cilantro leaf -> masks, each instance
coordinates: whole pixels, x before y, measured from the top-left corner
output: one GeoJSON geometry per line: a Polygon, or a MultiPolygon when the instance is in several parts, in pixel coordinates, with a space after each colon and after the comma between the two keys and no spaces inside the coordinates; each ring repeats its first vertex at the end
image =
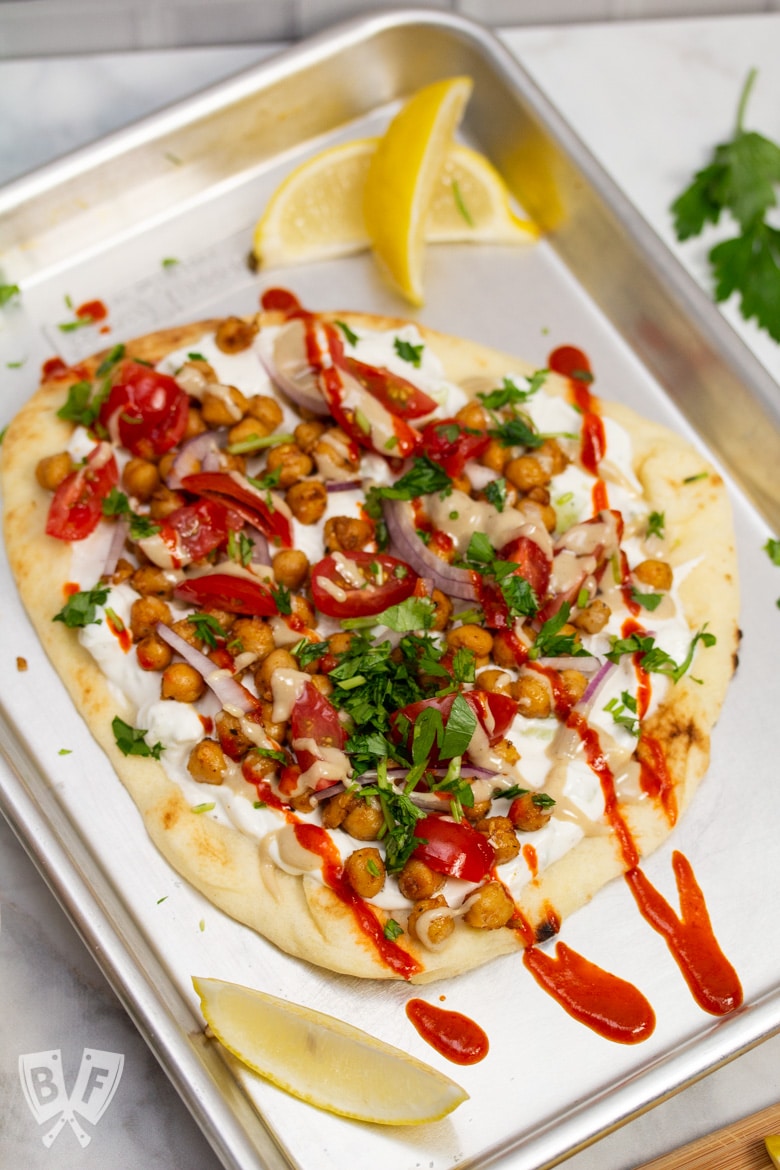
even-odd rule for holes
{"type": "Polygon", "coordinates": [[[397,355],[417,368],[421,367],[424,344],[415,345],[403,339],[396,337],[394,340],[394,348],[397,355]]]}
{"type": "Polygon", "coordinates": [[[371,519],[378,519],[381,515],[381,499],[394,499],[410,501],[421,496],[435,493],[450,494],[452,489],[451,479],[444,470],[426,456],[422,456],[415,459],[412,467],[391,486],[375,486],[370,488],[366,500],[366,510],[371,519]]]}
{"type": "Polygon", "coordinates": [[[4,283],[0,283],[0,308],[10,303],[13,299],[18,298],[21,294],[21,290],[17,284],[4,283]]]}
{"type": "Polygon", "coordinates": [[[118,748],[125,756],[134,756],[149,757],[160,760],[164,746],[159,742],[153,746],[148,745],[145,740],[146,730],[132,727],[116,715],[112,722],[112,728],[118,748]]]}
{"type": "Polygon", "coordinates": [[[527,387],[519,387],[511,377],[505,376],[500,387],[488,393],[478,393],[477,397],[488,410],[496,411],[508,406],[513,406],[525,403],[542,387],[549,373],[545,368],[534,372],[530,379],[526,379],[527,387]]]}
{"type": "Polygon", "coordinates": [[[769,538],[764,546],[764,548],[774,565],[780,566],[780,539],[769,538]]]}
{"type": "Polygon", "coordinates": [[[72,594],[64,606],[55,616],[52,620],[62,622],[69,628],[81,628],[90,624],[101,624],[101,619],[96,617],[97,607],[104,606],[108,598],[109,587],[98,584],[93,589],[72,594]]]}
{"type": "Polygon", "coordinates": [[[350,328],[348,324],[338,319],[335,323],[337,327],[341,330],[348,343],[354,347],[358,344],[359,339],[357,334],[350,328]]]}

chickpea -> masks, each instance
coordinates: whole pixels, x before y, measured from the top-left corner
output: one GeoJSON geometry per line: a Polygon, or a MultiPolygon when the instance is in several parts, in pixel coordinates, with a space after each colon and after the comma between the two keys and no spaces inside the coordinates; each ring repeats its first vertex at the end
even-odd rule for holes
{"type": "Polygon", "coordinates": [[[229,445],[239,444],[261,439],[265,437],[269,433],[261,422],[250,417],[246,416],[228,430],[228,441],[229,445]]]}
{"type": "Polygon", "coordinates": [[[265,621],[258,617],[239,617],[234,623],[231,630],[231,641],[235,640],[238,644],[239,652],[245,652],[255,654],[258,660],[264,659],[275,647],[272,629],[265,621]]]}
{"type": "Polygon", "coordinates": [[[525,454],[509,461],[504,470],[505,477],[521,491],[527,491],[535,487],[545,486],[551,480],[551,474],[543,465],[539,459],[532,455],[525,454]]]}
{"type": "Polygon", "coordinates": [[[298,447],[308,455],[311,455],[318,441],[327,429],[324,423],[319,420],[312,420],[299,423],[294,430],[294,437],[298,447]]]}
{"type": "Polygon", "coordinates": [[[202,418],[209,428],[228,427],[236,424],[247,412],[248,400],[239,389],[233,386],[220,386],[218,391],[206,391],[203,397],[201,406],[202,418]]]}
{"type": "Polygon", "coordinates": [[[672,587],[673,579],[673,572],[669,563],[662,560],[648,559],[639,563],[633,570],[633,576],[642,584],[661,591],[667,591],[672,587]]]}
{"type": "Polygon", "coordinates": [[[321,473],[326,478],[347,477],[356,473],[359,468],[360,458],[351,440],[340,428],[331,428],[321,436],[310,453],[313,457],[321,473]]]}
{"type": "Polygon", "coordinates": [[[509,448],[505,447],[496,439],[492,439],[479,461],[482,465],[494,471],[498,475],[503,475],[504,469],[511,458],[511,452],[509,448]]]}
{"type": "Polygon", "coordinates": [[[203,650],[203,640],[198,634],[196,625],[187,618],[176,620],[171,625],[171,629],[186,641],[190,645],[199,650],[203,650]]]}
{"type": "Polygon", "coordinates": [[[363,549],[373,538],[374,534],[373,524],[365,520],[351,517],[337,516],[326,520],[324,531],[324,541],[327,552],[342,551],[347,553],[363,549]]]}
{"type": "Polygon", "coordinates": [[[149,502],[150,506],[149,515],[154,520],[161,520],[166,518],[173,512],[185,504],[185,500],[182,494],[162,485],[153,492],[149,502]]]}
{"type": "Polygon", "coordinates": [[[313,459],[306,454],[294,443],[284,443],[276,446],[270,450],[267,459],[267,472],[279,472],[279,488],[287,489],[310,475],[314,467],[313,459]]]}
{"type": "Polygon", "coordinates": [[[462,475],[452,477],[452,487],[468,495],[472,495],[472,485],[470,480],[466,474],[460,474],[462,475]]]}
{"type": "Polygon", "coordinates": [[[283,742],[287,736],[287,729],[288,725],[286,721],[275,721],[273,717],[274,702],[265,700],[260,703],[259,709],[264,729],[269,737],[279,743],[283,742]]]}
{"type": "Polygon", "coordinates": [[[191,358],[184,363],[178,372],[177,377],[183,378],[185,385],[189,374],[195,376],[200,384],[217,381],[217,377],[216,372],[211,364],[204,359],[200,358],[191,358]]]}
{"type": "Polygon", "coordinates": [[[471,807],[463,805],[463,816],[472,824],[484,819],[489,813],[492,806],[492,798],[487,798],[476,802],[471,807]]]}
{"type": "Polygon", "coordinates": [[[264,426],[264,434],[271,434],[281,425],[284,416],[279,403],[272,397],[265,395],[255,395],[248,398],[247,416],[264,426]]]}
{"type": "Polygon", "coordinates": [[[579,701],[587,688],[587,680],[584,674],[577,670],[569,669],[561,672],[560,677],[567,699],[574,704],[579,701]]]}
{"type": "Polygon", "coordinates": [[[298,670],[297,661],[288,650],[281,648],[276,648],[267,655],[254,673],[254,680],[258,695],[261,700],[268,702],[273,701],[273,694],[271,682],[274,672],[278,669],[287,669],[298,670]]]}
{"type": "Polygon", "coordinates": [[[45,490],[52,492],[56,490],[69,474],[75,470],[74,461],[68,452],[63,451],[59,453],[42,458],[37,464],[35,473],[38,484],[45,490]]]}
{"type": "Polygon", "coordinates": [[[600,598],[596,598],[571,619],[571,624],[585,633],[592,634],[600,632],[607,624],[611,615],[611,608],[600,598]]]}
{"type": "Polygon", "coordinates": [[[510,860],[517,856],[520,850],[520,843],[515,832],[513,824],[509,817],[499,816],[491,816],[477,822],[474,827],[488,839],[494,850],[496,864],[501,864],[510,860]]]}
{"type": "Polygon", "coordinates": [[[174,585],[162,569],[152,565],[147,565],[139,568],[134,571],[130,579],[130,583],[135,590],[143,596],[153,596],[166,599],[170,599],[173,595],[174,585]]]}
{"type": "Polygon", "coordinates": [[[265,780],[274,775],[277,770],[281,765],[272,758],[261,755],[253,746],[242,759],[242,772],[249,782],[256,783],[265,780]]]}
{"type": "Polygon", "coordinates": [[[320,673],[313,673],[311,676],[311,683],[321,694],[327,697],[334,691],[334,684],[331,680],[328,675],[320,673]]]}
{"type": "Polygon", "coordinates": [[[190,753],[187,766],[189,772],[195,780],[201,783],[216,785],[222,784],[227,768],[227,761],[219,743],[212,739],[206,738],[194,746],[190,753]]]}
{"type": "Polygon", "coordinates": [[[239,760],[253,746],[253,741],[245,734],[240,718],[223,709],[217,715],[215,719],[215,728],[221,748],[230,759],[239,760]]]}
{"type": "Polygon", "coordinates": [[[117,585],[128,581],[132,576],[135,571],[135,566],[124,558],[120,557],[117,562],[114,572],[110,578],[112,584],[117,585]]]}
{"type": "Polygon", "coordinates": [[[289,799],[290,807],[299,812],[309,812],[317,805],[311,790],[306,790],[293,795],[289,799]]]}
{"type": "Polygon", "coordinates": [[[172,471],[176,459],[176,455],[174,451],[169,451],[162,455],[157,462],[157,467],[161,480],[167,480],[172,471]]]}
{"type": "Polygon", "coordinates": [[[493,647],[492,656],[495,664],[504,669],[516,669],[518,665],[517,650],[517,640],[511,632],[500,630],[493,636],[493,647]]]}
{"type": "Polygon", "coordinates": [[[501,928],[509,922],[515,910],[512,900],[500,882],[492,881],[480,887],[467,901],[468,908],[464,916],[465,922],[474,929],[489,930],[501,928]]]}
{"type": "Polygon", "coordinates": [[[476,686],[481,690],[492,693],[498,693],[510,696],[510,686],[512,682],[511,676],[499,669],[487,669],[480,672],[476,679],[476,686]]]}
{"type": "Polygon", "coordinates": [[[454,921],[450,910],[443,895],[439,894],[431,898],[424,899],[417,903],[409,915],[407,927],[410,934],[425,944],[436,946],[444,942],[454,932],[454,921]],[[425,914],[424,937],[418,933],[418,925],[425,914]],[[428,911],[442,911],[428,916],[428,911]]]}
{"type": "Polygon", "coordinates": [[[187,663],[173,663],[163,672],[161,687],[161,698],[188,703],[195,703],[203,694],[207,686],[198,671],[187,663]]]}
{"type": "Polygon", "coordinates": [[[477,658],[485,658],[490,654],[493,647],[493,637],[488,630],[474,624],[465,624],[448,630],[445,637],[448,647],[453,650],[464,649],[472,651],[477,658]]]}
{"type": "Polygon", "coordinates": [[[258,330],[258,323],[254,321],[246,321],[240,318],[231,316],[225,319],[218,325],[215,335],[215,343],[222,352],[232,354],[248,349],[252,342],[258,330]]]}
{"type": "Polygon", "coordinates": [[[464,426],[468,428],[480,431],[486,431],[490,423],[490,419],[484,407],[478,402],[472,401],[467,403],[457,411],[454,417],[464,426]]]}
{"type": "Polygon", "coordinates": [[[549,463],[549,468],[552,476],[561,474],[566,468],[570,461],[564,450],[555,439],[545,439],[536,452],[537,457],[544,463],[549,463]]]}
{"type": "Polygon", "coordinates": [[[331,635],[327,640],[329,653],[336,657],[347,653],[354,639],[355,635],[348,631],[343,631],[331,635]]]}
{"type": "Polygon", "coordinates": [[[130,625],[134,641],[139,641],[143,638],[156,632],[157,623],[170,624],[172,615],[168,604],[160,598],[151,596],[138,598],[131,606],[130,625]]]}
{"type": "Polygon", "coordinates": [[[508,765],[513,765],[519,762],[520,756],[519,751],[511,741],[505,738],[501,738],[493,747],[493,751],[508,765]]]}
{"type": "Polygon", "coordinates": [[[378,799],[374,797],[362,798],[356,800],[355,806],[348,811],[341,826],[349,835],[358,840],[375,840],[384,823],[384,815],[378,799]]]}
{"type": "Polygon", "coordinates": [[[140,500],[148,500],[160,485],[160,473],[156,464],[152,461],[133,456],[128,462],[122,473],[122,482],[126,492],[130,495],[140,500]]]}
{"type": "Polygon", "coordinates": [[[443,888],[445,881],[444,875],[431,870],[423,860],[410,858],[405,864],[398,877],[399,890],[404,897],[414,902],[418,902],[430,898],[443,888]]]}
{"type": "Polygon", "coordinates": [[[508,813],[508,818],[516,830],[523,832],[534,832],[544,827],[552,817],[554,802],[549,802],[540,794],[528,791],[519,795],[512,801],[508,813]]]}
{"type": "Polygon", "coordinates": [[[433,619],[431,629],[438,631],[443,631],[450,622],[454,608],[453,603],[449,597],[439,589],[434,588],[431,594],[431,600],[433,604],[433,619]]]}
{"type": "Polygon", "coordinates": [[[293,617],[300,623],[309,628],[315,627],[317,619],[312,604],[303,596],[299,594],[293,594],[290,598],[290,603],[293,617]]]}
{"type": "Polygon", "coordinates": [[[157,633],[150,633],[141,639],[136,645],[136,654],[139,666],[145,671],[164,671],[170,664],[173,657],[172,649],[157,633]]]}
{"type": "Polygon", "coordinates": [[[532,674],[524,674],[514,683],[510,684],[510,694],[517,701],[519,713],[528,718],[548,718],[552,709],[552,699],[549,687],[543,679],[532,674]]]}
{"type": "Polygon", "coordinates": [[[351,887],[360,897],[369,899],[378,895],[384,886],[386,874],[384,862],[378,849],[371,847],[364,847],[353,852],[346,860],[343,868],[344,876],[351,887]]]}
{"type": "Polygon", "coordinates": [[[327,490],[322,482],[317,480],[309,480],[294,484],[287,490],[285,497],[287,503],[294,517],[301,523],[305,525],[314,525],[320,520],[326,509],[328,499],[327,490]]]}
{"type": "Polygon", "coordinates": [[[306,582],[310,566],[309,561],[305,553],[296,549],[287,549],[279,552],[273,557],[272,564],[274,577],[277,583],[291,590],[300,590],[306,582]]]}
{"type": "Polygon", "coordinates": [[[206,432],[209,429],[203,419],[201,411],[199,407],[191,404],[188,409],[187,421],[183,437],[183,441],[197,436],[206,432]]]}
{"type": "Polygon", "coordinates": [[[348,813],[356,806],[358,799],[352,791],[347,790],[336,795],[323,802],[321,811],[322,823],[325,828],[332,829],[340,827],[348,813]]]}
{"type": "Polygon", "coordinates": [[[544,507],[550,504],[550,492],[546,487],[538,486],[530,489],[525,493],[525,498],[544,507]]]}

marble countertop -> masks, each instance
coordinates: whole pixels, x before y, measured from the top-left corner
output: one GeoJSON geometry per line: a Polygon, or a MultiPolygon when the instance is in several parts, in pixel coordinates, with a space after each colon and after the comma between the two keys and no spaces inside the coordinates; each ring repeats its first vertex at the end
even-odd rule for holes
{"type": "MultiPolygon", "coordinates": [[[[101,1165],[154,1166],[159,1170],[217,1170],[218,1161],[8,827],[0,817],[0,977],[4,1009],[0,1019],[0,1095],[4,1116],[0,1134],[0,1165],[63,1170],[101,1165]],[[66,1085],[71,1086],[87,1049],[122,1056],[122,1089],[83,1146],[63,1138],[49,1148],[25,1103],[18,1066],[29,1055],[60,1051],[66,1085]]],[[[663,240],[675,250],[694,277],[709,289],[705,241],[679,246],[673,238],[668,206],[696,169],[707,162],[712,146],[731,135],[740,89],[750,67],[760,70],[748,113],[748,125],[780,140],[780,14],[502,30],[501,36],[663,240]]],[[[0,126],[0,184],[267,56],[276,46],[254,46],[0,62],[0,88],[14,99],[6,102],[0,126]]],[[[780,1037],[771,1039],[567,1160],[567,1170],[626,1170],[780,1099],[780,1037]]],[[[780,349],[727,305],[723,313],[776,379],[780,380],[780,349]]]]}

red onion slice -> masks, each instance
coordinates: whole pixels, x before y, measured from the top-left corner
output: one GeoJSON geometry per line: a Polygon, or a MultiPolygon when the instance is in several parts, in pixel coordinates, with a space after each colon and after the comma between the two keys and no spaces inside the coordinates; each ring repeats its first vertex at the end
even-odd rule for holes
{"type": "Polygon", "coordinates": [[[111,542],[109,546],[103,571],[104,577],[110,577],[114,574],[119,559],[123,551],[130,527],[129,520],[124,517],[118,517],[115,523],[111,542]]]}
{"type": "Polygon", "coordinates": [[[226,444],[226,431],[207,431],[195,436],[181,445],[166,480],[167,487],[175,490],[181,488],[183,478],[201,471],[217,470],[221,467],[220,451],[226,444]]]}
{"type": "Polygon", "coordinates": [[[392,543],[398,556],[405,561],[422,577],[432,579],[435,586],[451,597],[474,602],[478,601],[478,594],[470,571],[450,565],[441,559],[422,542],[416,532],[413,513],[409,502],[400,500],[384,500],[383,511],[392,543]]]}
{"type": "Polygon", "coordinates": [[[359,479],[352,479],[352,480],[337,482],[327,482],[326,489],[328,493],[334,493],[360,489],[363,482],[359,479]]]}
{"type": "Polygon", "coordinates": [[[259,700],[234,678],[220,669],[204,654],[171,629],[162,623],[158,623],[156,631],[160,637],[200,674],[224,708],[236,709],[247,715],[258,707],[259,700]]]}
{"type": "Polygon", "coordinates": [[[330,410],[320,391],[318,372],[310,363],[307,351],[306,324],[302,319],[296,318],[283,325],[276,334],[269,338],[261,333],[257,350],[263,365],[272,381],[291,401],[321,416],[329,416],[330,410]]]}

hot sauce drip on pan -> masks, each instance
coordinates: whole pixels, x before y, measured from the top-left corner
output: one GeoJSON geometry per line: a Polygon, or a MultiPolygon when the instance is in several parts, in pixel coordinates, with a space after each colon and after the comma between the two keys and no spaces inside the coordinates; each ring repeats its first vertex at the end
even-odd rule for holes
{"type": "MultiPolygon", "coordinates": [[[[580,458],[586,470],[598,478],[598,466],[606,451],[606,439],[603,421],[598,412],[596,402],[588,388],[593,379],[589,359],[581,350],[573,346],[561,346],[554,350],[548,358],[548,365],[551,370],[569,380],[573,400],[583,413],[580,458]]],[[[593,506],[595,514],[609,507],[606,485],[597,478],[593,491],[593,506]]]]}
{"type": "Polygon", "coordinates": [[[412,999],[407,1003],[406,1014],[422,1038],[446,1059],[461,1065],[473,1065],[484,1059],[489,1049],[488,1037],[482,1028],[468,1017],[460,1013],[440,1008],[419,999],[412,999]]]}

